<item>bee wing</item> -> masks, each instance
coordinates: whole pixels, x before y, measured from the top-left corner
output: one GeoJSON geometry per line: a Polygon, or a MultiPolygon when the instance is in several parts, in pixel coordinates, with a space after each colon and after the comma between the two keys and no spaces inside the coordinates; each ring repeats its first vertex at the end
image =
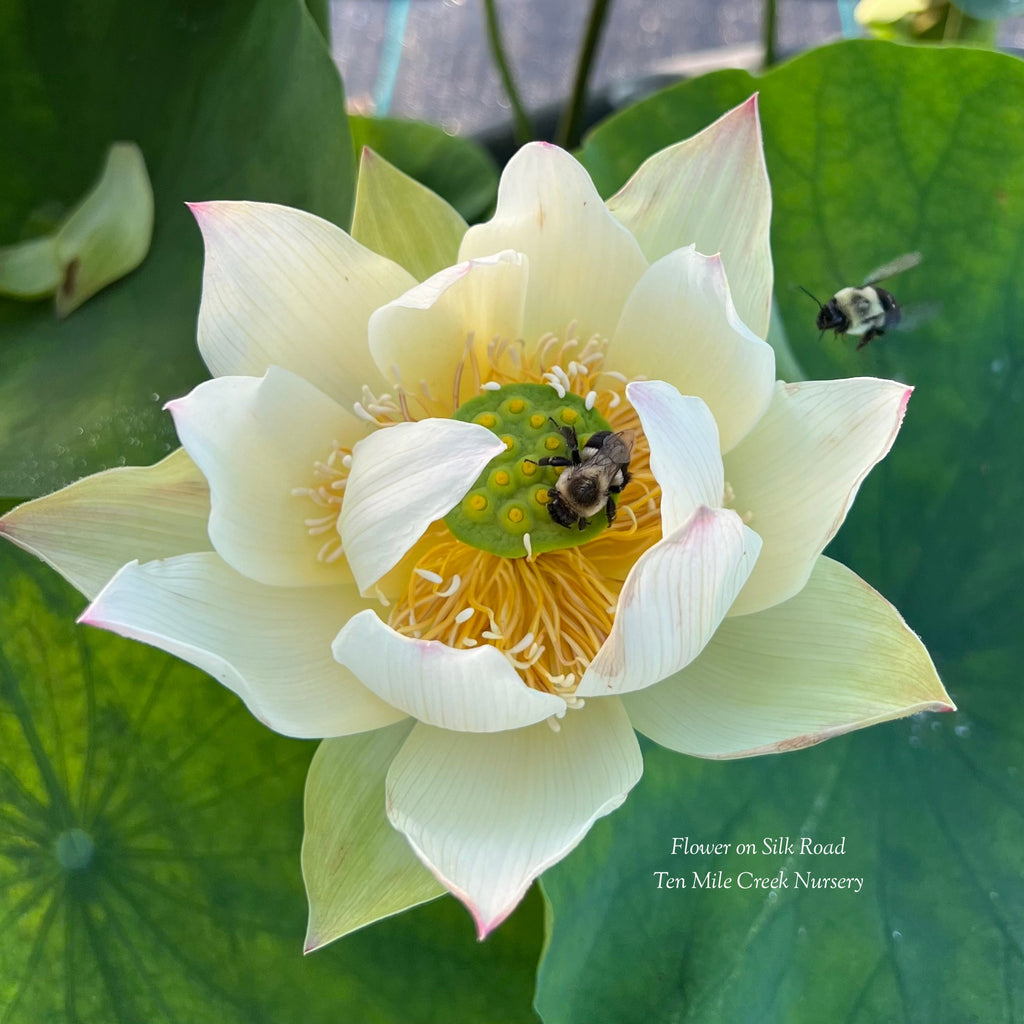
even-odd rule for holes
{"type": "Polygon", "coordinates": [[[916,303],[910,306],[901,307],[901,319],[894,329],[902,333],[912,331],[941,315],[943,304],[940,300],[922,303],[916,303]]]}
{"type": "Polygon", "coordinates": [[[864,282],[865,286],[871,285],[877,282],[893,276],[918,265],[921,261],[922,257],[920,252],[911,252],[903,255],[878,268],[868,275],[864,282]]]}
{"type": "Polygon", "coordinates": [[[629,462],[635,437],[635,431],[627,430],[612,435],[605,444],[604,449],[611,460],[617,462],[629,462]]]}

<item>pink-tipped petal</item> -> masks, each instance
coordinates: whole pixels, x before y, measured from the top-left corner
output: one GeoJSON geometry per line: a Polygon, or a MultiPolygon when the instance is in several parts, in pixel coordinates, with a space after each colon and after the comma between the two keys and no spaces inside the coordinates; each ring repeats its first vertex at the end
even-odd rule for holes
{"type": "Polygon", "coordinates": [[[721,253],[739,317],[758,337],[766,337],[769,322],[773,274],[769,240],[771,193],[764,157],[756,94],[695,136],[650,156],[621,190],[608,201],[608,208],[634,235],[651,263],[680,247],[692,244],[703,254],[721,253]]]}
{"type": "Polygon", "coordinates": [[[580,697],[627,693],[650,686],[688,665],[708,643],[750,574],[761,546],[760,540],[733,511],[701,507],[676,531],[647,550],[634,565],[621,590],[611,633],[583,675],[577,693],[580,697]]]}
{"type": "Polygon", "coordinates": [[[393,762],[387,778],[388,816],[435,876],[470,909],[482,939],[512,912],[534,879],[565,856],[581,841],[596,819],[618,808],[643,771],[638,743],[619,701],[612,699],[590,702],[584,708],[567,713],[556,733],[545,723],[498,734],[455,733],[418,724],[393,762]]]}
{"type": "Polygon", "coordinates": [[[726,620],[698,659],[678,674],[654,686],[623,698],[635,728],[666,747],[696,756],[724,758],[795,750],[858,728],[923,711],[951,710],[953,706],[923,645],[892,606],[848,568],[825,557],[819,558],[808,582],[796,596],[765,611],[726,620]]]}
{"type": "Polygon", "coordinates": [[[191,206],[203,235],[206,254],[198,330],[199,348],[212,374],[260,376],[272,365],[288,368],[346,406],[360,400],[364,384],[377,393],[387,389],[370,356],[366,331],[370,313],[414,285],[416,280],[400,266],[362,246],[336,226],[310,214],[279,205],[248,202],[206,202],[191,206]]]}

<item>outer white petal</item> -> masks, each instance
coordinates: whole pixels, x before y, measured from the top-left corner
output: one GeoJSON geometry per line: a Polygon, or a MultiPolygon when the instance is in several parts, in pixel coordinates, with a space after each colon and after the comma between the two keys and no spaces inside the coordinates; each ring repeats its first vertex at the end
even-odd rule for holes
{"type": "Polygon", "coordinates": [[[199,348],[213,375],[262,375],[270,365],[282,366],[302,376],[346,406],[360,399],[363,384],[378,392],[387,389],[370,356],[365,336],[370,313],[414,285],[416,280],[402,267],[362,246],[335,225],[307,213],[279,205],[247,202],[206,202],[191,206],[202,232],[206,250],[198,332],[199,348]]]}
{"type": "Polygon", "coordinates": [[[329,588],[264,587],[235,572],[211,551],[140,565],[134,561],[123,568],[82,615],[80,621],[159,647],[203,669],[239,696],[256,717],[277,731],[291,736],[324,738],[376,729],[406,716],[377,698],[331,657],[330,644],[340,621],[366,607],[352,585],[329,588]]]}
{"type": "Polygon", "coordinates": [[[454,733],[418,724],[393,762],[387,778],[388,816],[439,880],[467,906],[475,918],[480,939],[509,916],[535,877],[568,854],[581,840],[595,820],[618,807],[642,773],[642,760],[636,739],[618,699],[589,702],[584,709],[567,714],[556,734],[545,724],[494,735],[454,733]]]}
{"type": "Polygon", "coordinates": [[[675,251],[652,265],[628,298],[609,350],[609,366],[629,376],[656,375],[685,393],[705,400],[718,424],[722,452],[731,450],[770,406],[775,378],[775,358],[772,348],[748,329],[736,315],[720,257],[706,257],[689,247],[675,251]]]}
{"type": "Polygon", "coordinates": [[[385,815],[385,780],[389,765],[415,723],[409,720],[356,736],[324,740],[311,761],[305,789],[305,829],[302,847],[302,870],[309,901],[309,918],[304,950],[308,953],[366,925],[443,894],[444,889],[417,858],[402,835],[393,828],[385,815]]]}
{"type": "Polygon", "coordinates": [[[477,393],[478,383],[470,372],[463,373],[459,395],[452,395],[459,362],[465,357],[468,342],[474,345],[480,355],[485,355],[487,344],[496,338],[515,339],[521,336],[527,277],[526,259],[519,253],[509,251],[447,268],[375,312],[369,322],[369,345],[380,372],[415,395],[424,381],[434,398],[452,402],[453,409],[477,393]]]}
{"type": "Polygon", "coordinates": [[[580,696],[600,696],[613,693],[625,693],[647,687],[682,669],[699,654],[720,624],[751,571],[761,546],[760,540],[732,510],[701,508],[680,528],[646,551],[635,564],[622,587],[611,633],[583,675],[576,693],[580,696]]]}
{"type": "Polygon", "coordinates": [[[344,550],[356,582],[364,592],[399,561],[431,523],[445,516],[467,492],[489,461],[506,449],[498,437],[483,426],[454,420],[430,419],[401,423],[380,430],[360,442],[354,450],[339,526],[344,550]]]}
{"type": "Polygon", "coordinates": [[[158,463],[147,467],[122,467],[94,474],[56,492],[18,506],[0,519],[0,534],[48,563],[91,600],[122,566],[135,558],[144,561],[211,548],[207,533],[210,503],[206,480],[184,450],[179,449],[158,463]]]}
{"type": "Polygon", "coordinates": [[[314,464],[328,457],[334,442],[349,446],[366,433],[367,425],[303,379],[275,366],[262,378],[224,377],[203,382],[184,398],[168,403],[182,444],[210,482],[211,500],[209,535],[215,549],[227,563],[257,582],[286,586],[334,584],[352,579],[343,560],[328,564],[317,559],[326,537],[311,535],[305,521],[320,511],[309,498],[292,493],[295,488],[309,488],[315,483],[314,464]]]}
{"type": "Polygon", "coordinates": [[[736,494],[732,505],[742,514],[753,513],[748,520],[765,544],[753,574],[729,614],[740,615],[762,610],[793,596],[806,583],[817,558],[842,524],[864,477],[890,450],[900,427],[912,388],[896,382],[871,378],[852,378],[847,380],[777,384],[771,407],[747,438],[725,458],[726,478],[736,494]]]}
{"type": "Polygon", "coordinates": [[[846,567],[822,556],[806,586],[795,597],[766,611],[725,621],[699,658],[676,676],[623,699],[635,727],[657,742],[681,752],[707,757],[735,757],[797,749],[857,728],[922,711],[954,710],[923,645],[889,603],[846,567]]]}
{"type": "Polygon", "coordinates": [[[721,505],[724,492],[724,469],[719,449],[718,429],[710,410],[701,399],[682,395],[672,386],[662,381],[632,382],[626,386],[626,397],[637,413],[650,449],[651,470],[662,491],[660,506],[663,536],[673,533],[690,518],[699,506],[717,507],[721,505]]]}
{"type": "Polygon", "coordinates": [[[564,338],[570,323],[575,322],[578,336],[584,341],[596,333],[610,337],[627,296],[648,265],[635,240],[606,209],[585,169],[569,154],[547,143],[534,143],[521,148],[506,167],[500,180],[495,217],[489,222],[469,228],[460,246],[460,259],[481,257],[510,248],[528,255],[530,282],[524,319],[524,337],[529,345],[547,331],[564,338]]]}
{"type": "Polygon", "coordinates": [[[372,610],[353,616],[336,637],[333,646],[334,657],[384,701],[427,724],[448,730],[490,733],[532,725],[554,715],[564,714],[566,705],[561,697],[528,688],[504,655],[493,646],[485,645],[470,649],[456,649],[437,641],[427,641],[403,636],[382,622],[372,610]]]}
{"type": "Polygon", "coordinates": [[[761,338],[768,330],[773,276],[769,239],[771,192],[764,159],[756,95],[698,134],[651,156],[617,194],[608,201],[608,207],[637,238],[646,257],[652,262],[683,245],[694,244],[701,253],[721,253],[740,318],[761,338]]]}

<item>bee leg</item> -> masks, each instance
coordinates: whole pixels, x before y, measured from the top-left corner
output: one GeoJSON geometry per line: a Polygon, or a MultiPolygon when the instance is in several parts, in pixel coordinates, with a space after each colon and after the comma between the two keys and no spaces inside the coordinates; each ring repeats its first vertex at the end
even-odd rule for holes
{"type": "MultiPolygon", "coordinates": [[[[614,501],[610,496],[605,507],[608,525],[611,526],[615,518],[617,509],[614,501]]],[[[618,493],[622,488],[610,488],[609,490],[618,493]]]]}
{"type": "Polygon", "coordinates": [[[856,347],[856,350],[860,350],[875,338],[881,336],[885,333],[884,329],[870,328],[865,334],[856,347]]]}
{"type": "Polygon", "coordinates": [[[580,516],[578,523],[578,529],[581,531],[585,530],[589,524],[589,522],[587,518],[580,516]]]}
{"type": "Polygon", "coordinates": [[[578,437],[575,430],[572,426],[561,426],[555,421],[553,417],[549,416],[548,419],[563,438],[570,453],[572,463],[566,462],[565,465],[573,464],[578,466],[581,462],[578,437]]]}
{"type": "MultiPolygon", "coordinates": [[[[567,467],[573,464],[571,460],[561,456],[548,456],[537,459],[535,464],[542,466],[567,467]]],[[[526,461],[535,461],[533,460],[523,460],[526,461]]]]}
{"type": "Polygon", "coordinates": [[[628,470],[619,470],[623,480],[618,485],[610,485],[608,488],[609,493],[617,495],[621,493],[625,486],[629,483],[631,476],[628,470]]]}

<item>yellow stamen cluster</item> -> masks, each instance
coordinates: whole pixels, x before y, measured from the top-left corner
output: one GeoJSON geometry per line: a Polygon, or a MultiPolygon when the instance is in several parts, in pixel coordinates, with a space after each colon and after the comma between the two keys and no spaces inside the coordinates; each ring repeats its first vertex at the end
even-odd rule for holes
{"type": "Polygon", "coordinates": [[[597,571],[581,548],[568,548],[539,555],[536,560],[504,558],[470,546],[450,535],[440,540],[419,560],[409,579],[407,588],[393,610],[388,624],[405,635],[440,641],[452,647],[465,648],[488,642],[504,653],[530,687],[550,692],[572,692],[582,673],[608,635],[620,584],[597,571]]]}
{"type": "Polygon", "coordinates": [[[640,428],[639,419],[632,407],[624,403],[605,410],[598,402],[598,407],[615,432],[633,431],[634,437],[630,466],[631,481],[620,496],[617,505],[617,516],[612,525],[587,546],[587,554],[597,569],[607,575],[623,579],[639,556],[661,538],[660,489],[651,471],[649,445],[640,428]]]}

